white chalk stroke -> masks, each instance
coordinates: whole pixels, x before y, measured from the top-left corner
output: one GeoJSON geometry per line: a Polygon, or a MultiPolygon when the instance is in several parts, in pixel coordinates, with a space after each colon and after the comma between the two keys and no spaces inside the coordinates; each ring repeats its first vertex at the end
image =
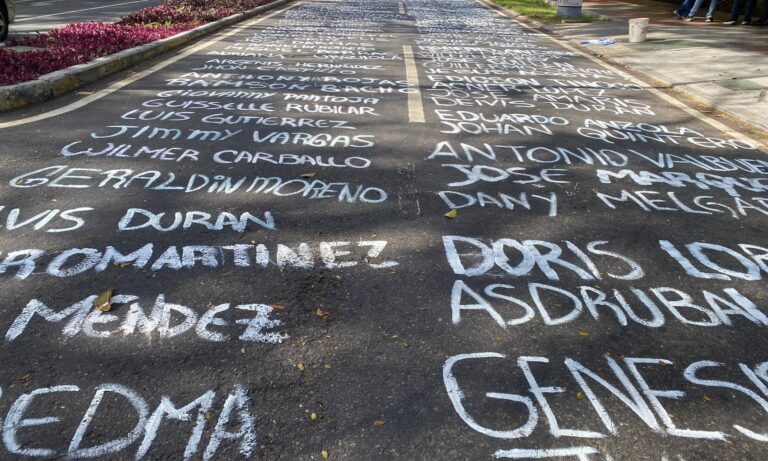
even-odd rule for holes
{"type": "Polygon", "coordinates": [[[174,338],[186,334],[194,334],[200,339],[215,342],[231,341],[231,335],[224,331],[236,330],[238,341],[278,344],[288,339],[288,334],[269,331],[281,325],[281,321],[270,317],[274,312],[274,307],[266,304],[244,304],[232,305],[227,303],[195,309],[184,305],[168,302],[164,294],[157,295],[149,311],[138,301],[140,296],[123,294],[112,297],[111,302],[115,309],[109,312],[103,312],[96,307],[94,302],[98,295],[94,294],[56,311],[37,299],[30,300],[5,333],[6,344],[17,340],[31,323],[43,320],[49,323],[64,323],[61,333],[63,337],[76,337],[80,335],[92,338],[104,339],[142,335],[148,339],[154,335],[162,339],[174,338]]]}
{"type": "MultiPolygon", "coordinates": [[[[35,389],[21,395],[14,400],[4,420],[2,429],[4,449],[11,455],[39,458],[56,458],[77,459],[108,458],[134,449],[136,443],[141,441],[135,453],[134,460],[147,459],[153,447],[164,443],[163,439],[157,440],[159,430],[165,421],[191,422],[191,433],[183,453],[175,459],[188,460],[198,455],[207,461],[215,458],[222,444],[237,444],[240,456],[244,459],[251,459],[255,451],[258,438],[252,404],[243,385],[235,384],[232,391],[224,397],[221,408],[216,408],[221,400],[213,390],[205,391],[200,397],[178,408],[169,397],[163,395],[154,411],[150,411],[149,402],[135,390],[124,385],[113,383],[105,383],[95,387],[91,401],[74,431],[64,426],[56,429],[72,436],[68,447],[47,447],[44,440],[38,440],[33,444],[20,445],[17,434],[26,428],[61,423],[59,416],[28,418],[27,414],[33,402],[41,400],[47,404],[49,414],[54,414],[62,408],[61,401],[66,401],[68,395],[84,393],[78,385],[59,385],[35,389]],[[89,431],[99,431],[98,427],[105,425],[121,429],[125,435],[96,445],[90,445],[88,439],[89,431]],[[103,414],[101,403],[106,395],[111,399],[122,399],[131,407],[131,411],[118,414],[103,414]],[[218,417],[204,450],[201,445],[208,422],[218,412],[218,417]]],[[[41,403],[35,402],[35,414],[39,414],[41,403]]]]}

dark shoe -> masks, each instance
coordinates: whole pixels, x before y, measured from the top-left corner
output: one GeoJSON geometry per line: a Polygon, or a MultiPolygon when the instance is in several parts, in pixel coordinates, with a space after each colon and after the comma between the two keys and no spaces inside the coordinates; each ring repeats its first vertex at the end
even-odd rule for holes
{"type": "Polygon", "coordinates": [[[683,17],[684,21],[688,22],[692,22],[694,19],[694,17],[693,16],[689,16],[687,17],[683,17]]]}
{"type": "Polygon", "coordinates": [[[710,23],[712,23],[713,22],[713,18],[709,17],[707,17],[705,21],[705,22],[710,23]]]}
{"type": "Polygon", "coordinates": [[[677,10],[673,10],[673,12],[674,16],[678,18],[679,19],[683,19],[683,16],[680,14],[679,14],[677,10]]]}

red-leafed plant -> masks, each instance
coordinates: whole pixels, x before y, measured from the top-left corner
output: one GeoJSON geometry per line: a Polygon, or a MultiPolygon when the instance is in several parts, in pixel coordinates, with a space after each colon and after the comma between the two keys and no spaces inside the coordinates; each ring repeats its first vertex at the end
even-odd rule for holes
{"type": "Polygon", "coordinates": [[[76,23],[45,33],[15,41],[8,41],[6,48],[0,48],[0,85],[8,85],[33,80],[42,75],[75,65],[90,62],[96,58],[171,36],[199,25],[252,9],[271,0],[165,0],[161,5],[142,9],[126,16],[116,23],[100,23],[96,22],[76,23]],[[28,51],[18,51],[8,48],[16,46],[34,47],[39,49],[28,51]]]}

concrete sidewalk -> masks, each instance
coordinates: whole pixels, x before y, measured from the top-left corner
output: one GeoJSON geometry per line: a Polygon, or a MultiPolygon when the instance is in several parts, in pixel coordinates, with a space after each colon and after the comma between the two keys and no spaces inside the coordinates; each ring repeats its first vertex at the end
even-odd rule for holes
{"type": "Polygon", "coordinates": [[[611,0],[584,0],[585,12],[611,17],[612,21],[587,23],[549,24],[545,28],[559,35],[577,42],[603,38],[613,38],[618,42],[612,46],[586,45],[590,49],[615,61],[696,98],[719,110],[768,131],[768,26],[726,26],[721,23],[728,20],[728,14],[718,13],[714,23],[705,23],[703,18],[708,4],[699,11],[697,20],[689,23],[675,18],[672,13],[675,4],[639,0],[635,3],[611,0]],[[628,18],[650,17],[648,41],[637,44],[628,43],[628,18]]]}

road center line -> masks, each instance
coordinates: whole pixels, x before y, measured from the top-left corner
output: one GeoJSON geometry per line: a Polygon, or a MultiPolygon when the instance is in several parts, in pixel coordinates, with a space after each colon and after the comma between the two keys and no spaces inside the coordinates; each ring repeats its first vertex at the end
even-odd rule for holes
{"type": "Polygon", "coordinates": [[[574,456],[581,460],[588,460],[588,455],[597,454],[600,452],[595,448],[586,446],[577,446],[579,447],[540,449],[522,449],[498,450],[495,454],[496,458],[528,459],[537,458],[570,457],[574,456]]]}
{"type": "Polygon", "coordinates": [[[415,61],[412,46],[403,46],[403,51],[406,69],[406,80],[416,91],[408,93],[408,107],[409,121],[413,123],[425,123],[425,119],[417,67],[415,61]]]}
{"type": "Polygon", "coordinates": [[[57,16],[69,14],[100,9],[108,8],[136,3],[145,3],[151,0],[135,0],[132,1],[120,3],[88,8],[63,12],[23,18],[16,20],[16,22],[30,21],[31,20],[42,18],[57,16]]]}
{"type": "Polygon", "coordinates": [[[199,51],[224,39],[240,32],[245,29],[302,4],[303,2],[299,1],[265,16],[263,16],[237,27],[230,31],[213,38],[189,49],[150,68],[114,83],[110,86],[80,100],[55,110],[30,117],[4,123],[0,123],[0,129],[14,127],[43,120],[65,114],[86,106],[91,103],[111,94],[116,91],[126,86],[158,71],[186,57],[199,51]]]}

